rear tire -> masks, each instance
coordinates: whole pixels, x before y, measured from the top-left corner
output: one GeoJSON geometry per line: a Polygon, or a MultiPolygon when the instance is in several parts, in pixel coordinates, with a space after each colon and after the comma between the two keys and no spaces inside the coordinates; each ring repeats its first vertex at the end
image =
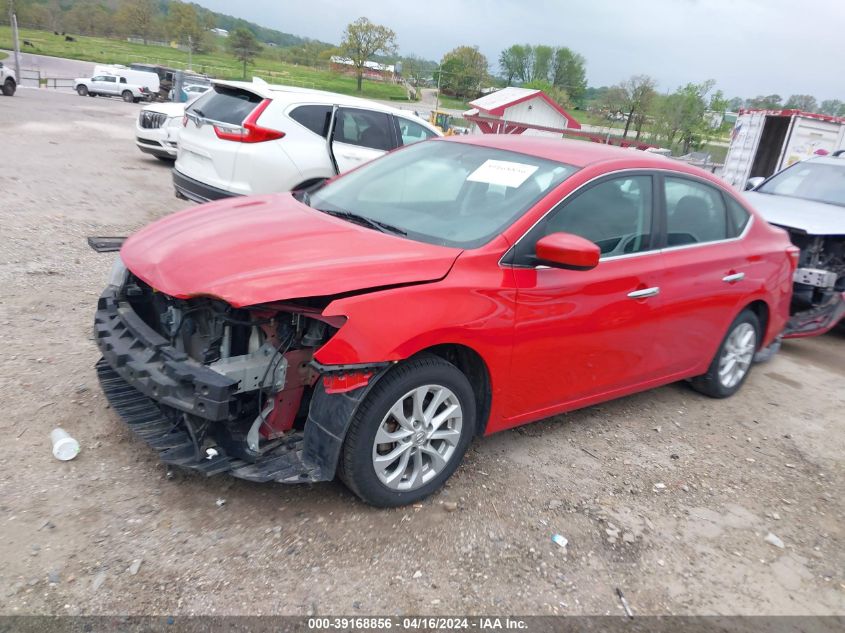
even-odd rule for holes
{"type": "Polygon", "coordinates": [[[16,89],[16,84],[14,80],[10,77],[4,81],[2,88],[2,92],[4,96],[14,96],[16,89]]]}
{"type": "Polygon", "coordinates": [[[129,103],[133,103],[134,101],[134,96],[131,91],[127,90],[126,90],[122,92],[122,97],[125,102],[129,103]]]}
{"type": "Polygon", "coordinates": [[[760,346],[761,330],[759,319],[753,311],[746,309],[741,312],[731,325],[706,373],[691,380],[691,385],[696,391],[713,398],[726,398],[737,392],[746,380],[751,370],[754,356],[760,346]]]}
{"type": "Polygon", "coordinates": [[[84,85],[78,85],[76,89],[78,95],[81,96],[94,96],[93,94],[89,92],[88,88],[84,85]]]}
{"type": "Polygon", "coordinates": [[[472,388],[466,376],[454,365],[434,355],[421,355],[396,366],[380,379],[357,409],[346,436],[341,454],[338,473],[342,481],[363,501],[378,507],[392,507],[406,505],[422,499],[441,487],[457,468],[467,449],[476,428],[475,400],[472,388]],[[377,434],[385,441],[376,443],[377,434]],[[395,455],[392,461],[384,458],[395,455]]]}

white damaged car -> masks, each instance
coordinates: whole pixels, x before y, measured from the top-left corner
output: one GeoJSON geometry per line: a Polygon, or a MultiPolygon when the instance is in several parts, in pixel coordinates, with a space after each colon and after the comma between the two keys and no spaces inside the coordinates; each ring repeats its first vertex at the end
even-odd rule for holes
{"type": "Polygon", "coordinates": [[[812,336],[825,333],[837,325],[845,316],[845,149],[828,156],[821,156],[798,162],[766,179],[754,177],[748,181],[745,197],[770,223],[787,231],[793,244],[800,249],[800,258],[794,278],[794,289],[791,308],[791,318],[784,334],[786,338],[812,336]]]}

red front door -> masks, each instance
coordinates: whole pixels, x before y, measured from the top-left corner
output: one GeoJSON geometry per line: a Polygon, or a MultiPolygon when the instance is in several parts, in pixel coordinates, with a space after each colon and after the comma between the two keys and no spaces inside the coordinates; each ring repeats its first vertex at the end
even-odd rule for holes
{"type": "Polygon", "coordinates": [[[663,299],[659,281],[663,275],[662,254],[653,248],[654,220],[652,175],[635,174],[605,178],[578,192],[543,219],[515,246],[513,256],[504,260],[513,265],[517,291],[516,322],[507,414],[512,424],[575,407],[641,386],[664,375],[665,351],[659,341],[663,299]],[[541,236],[557,232],[575,233],[600,245],[603,257],[596,269],[584,271],[537,267],[533,263],[534,244],[541,236]]]}

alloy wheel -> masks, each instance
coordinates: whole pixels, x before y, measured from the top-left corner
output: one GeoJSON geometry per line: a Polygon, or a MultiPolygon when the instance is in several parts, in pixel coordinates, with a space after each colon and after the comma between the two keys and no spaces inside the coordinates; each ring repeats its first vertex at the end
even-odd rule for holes
{"type": "Polygon", "coordinates": [[[749,323],[745,322],[739,324],[730,334],[725,344],[719,361],[718,372],[719,381],[726,388],[731,388],[738,384],[745,376],[749,369],[757,347],[757,337],[755,328],[749,323]]]}
{"type": "Polygon", "coordinates": [[[418,387],[408,392],[395,402],[381,422],[375,436],[372,453],[372,461],[375,472],[382,484],[393,490],[408,491],[421,487],[442,472],[455,453],[462,432],[463,414],[460,402],[451,390],[441,385],[430,384],[418,387]]]}

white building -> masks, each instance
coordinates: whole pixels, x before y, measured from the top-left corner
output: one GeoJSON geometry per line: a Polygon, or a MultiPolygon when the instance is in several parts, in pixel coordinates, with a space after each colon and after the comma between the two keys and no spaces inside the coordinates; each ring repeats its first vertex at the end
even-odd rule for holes
{"type": "Polygon", "coordinates": [[[544,135],[552,135],[559,136],[565,130],[579,130],[581,126],[577,120],[541,90],[515,87],[507,87],[470,102],[472,109],[464,113],[463,117],[476,124],[483,133],[502,133],[544,135]]]}

